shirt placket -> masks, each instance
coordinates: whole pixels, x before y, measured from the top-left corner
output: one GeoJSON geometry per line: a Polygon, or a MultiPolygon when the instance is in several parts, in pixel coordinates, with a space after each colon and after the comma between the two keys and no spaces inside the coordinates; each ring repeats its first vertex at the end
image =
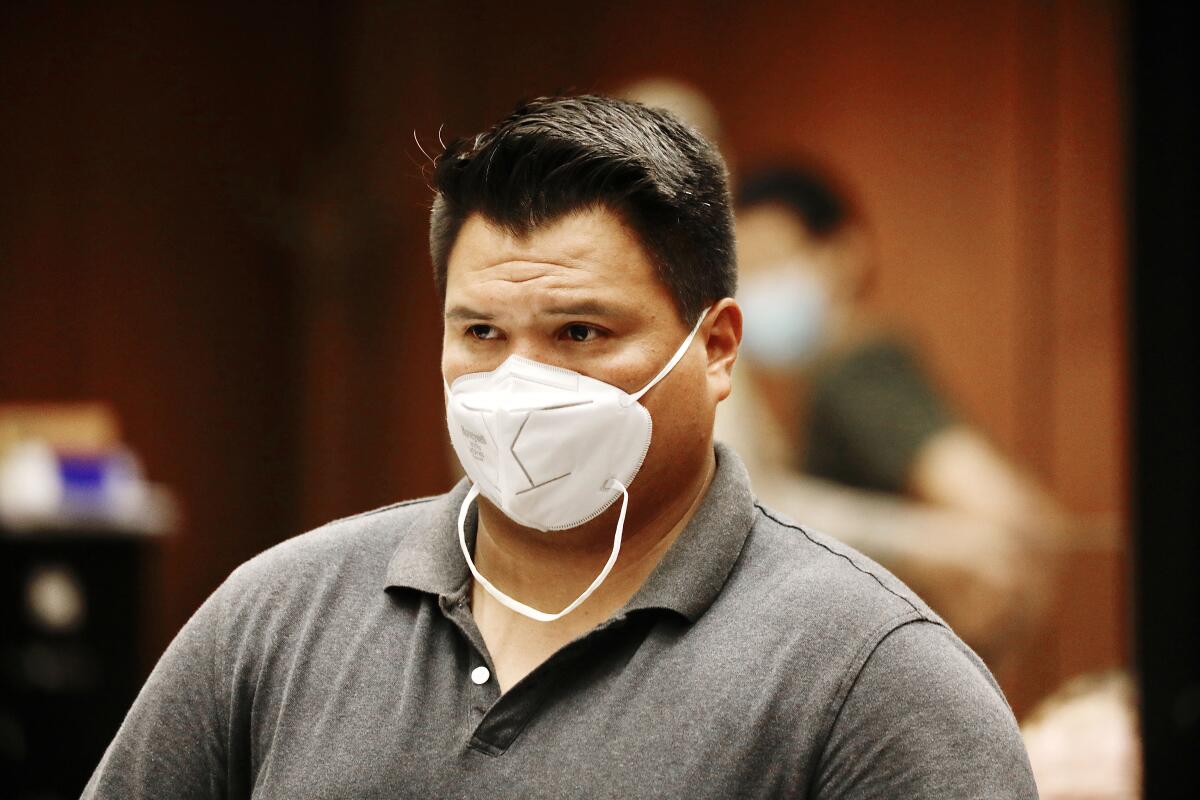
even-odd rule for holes
{"type": "Polygon", "coordinates": [[[480,665],[490,671],[486,683],[477,686],[483,704],[472,709],[474,728],[469,743],[472,749],[494,757],[503,755],[540,710],[544,709],[552,699],[563,676],[570,673],[574,665],[607,638],[620,635],[627,626],[625,617],[610,619],[581,638],[565,646],[501,696],[487,652],[470,613],[469,604],[457,607],[456,614],[461,615],[455,622],[470,640],[477,638],[480,657],[488,662],[480,665]]]}
{"type": "Polygon", "coordinates": [[[443,614],[457,629],[470,646],[466,672],[460,677],[465,686],[465,694],[468,699],[468,716],[470,729],[474,730],[480,723],[488,711],[500,697],[499,683],[495,675],[495,669],[485,644],[472,616],[468,599],[469,581],[463,588],[453,594],[439,597],[439,604],[443,614]]]}

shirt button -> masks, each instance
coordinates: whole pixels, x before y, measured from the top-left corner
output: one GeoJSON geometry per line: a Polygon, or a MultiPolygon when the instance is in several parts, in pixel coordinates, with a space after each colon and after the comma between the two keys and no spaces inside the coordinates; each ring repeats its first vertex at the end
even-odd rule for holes
{"type": "Polygon", "coordinates": [[[472,670],[470,677],[473,683],[477,685],[482,685],[488,682],[491,676],[489,669],[485,666],[479,666],[472,670]]]}

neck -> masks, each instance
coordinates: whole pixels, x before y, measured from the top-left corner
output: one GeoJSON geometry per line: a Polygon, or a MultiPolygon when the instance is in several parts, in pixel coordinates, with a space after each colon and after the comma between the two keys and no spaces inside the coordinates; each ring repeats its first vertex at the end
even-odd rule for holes
{"type": "MultiPolygon", "coordinates": [[[[568,531],[539,532],[514,523],[481,496],[474,557],[478,570],[501,591],[542,611],[555,612],[565,607],[591,583],[610,555],[620,508],[620,501],[593,521],[568,531]]],[[[619,557],[607,579],[586,602],[560,622],[573,619],[598,624],[626,603],[641,586],[699,507],[715,472],[715,459],[710,443],[706,458],[680,486],[676,475],[675,492],[654,491],[662,482],[652,480],[643,486],[636,479],[629,489],[629,505],[619,557]]],[[[477,585],[472,592],[476,605],[494,601],[477,585]]]]}

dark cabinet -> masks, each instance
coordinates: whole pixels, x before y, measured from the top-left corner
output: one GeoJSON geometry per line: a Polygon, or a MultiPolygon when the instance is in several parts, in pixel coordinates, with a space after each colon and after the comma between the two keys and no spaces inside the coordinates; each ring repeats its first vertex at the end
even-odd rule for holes
{"type": "Polygon", "coordinates": [[[153,656],[144,651],[156,618],[152,586],[157,588],[159,537],[123,535],[81,530],[19,533],[0,530],[0,731],[0,793],[13,800],[77,798],[143,683],[153,656]]]}

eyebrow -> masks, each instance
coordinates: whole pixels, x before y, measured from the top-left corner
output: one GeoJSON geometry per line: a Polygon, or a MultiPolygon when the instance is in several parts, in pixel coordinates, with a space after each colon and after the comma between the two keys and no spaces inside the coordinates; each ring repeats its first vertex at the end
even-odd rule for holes
{"type": "Polygon", "coordinates": [[[462,306],[455,306],[444,312],[444,318],[460,320],[469,319],[475,319],[490,320],[495,317],[491,314],[487,313],[462,306]]]}
{"type": "MultiPolygon", "coordinates": [[[[586,300],[580,302],[554,306],[546,309],[541,313],[557,316],[591,316],[614,317],[623,316],[622,312],[609,305],[594,301],[586,300]]],[[[465,320],[491,320],[495,318],[493,314],[477,310],[469,307],[459,305],[448,308],[444,314],[444,319],[465,320]]]]}
{"type": "Polygon", "coordinates": [[[552,315],[565,316],[600,316],[609,317],[620,316],[621,312],[611,306],[592,300],[585,300],[574,303],[547,308],[544,313],[552,315]]]}

